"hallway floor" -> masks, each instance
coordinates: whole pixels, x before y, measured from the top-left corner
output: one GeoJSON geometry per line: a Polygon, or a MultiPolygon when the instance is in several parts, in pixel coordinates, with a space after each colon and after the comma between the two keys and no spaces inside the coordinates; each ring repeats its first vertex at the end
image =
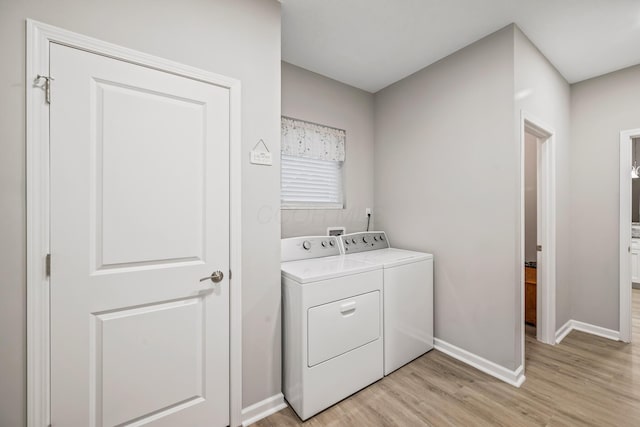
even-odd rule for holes
{"type": "Polygon", "coordinates": [[[571,332],[559,345],[550,346],[536,342],[533,328],[527,327],[525,372],[527,380],[519,390],[437,351],[432,351],[369,387],[346,399],[303,423],[289,407],[254,424],[258,427],[285,426],[416,426],[420,425],[451,426],[640,426],[640,290],[633,290],[633,345],[616,342],[577,331],[571,332]]]}

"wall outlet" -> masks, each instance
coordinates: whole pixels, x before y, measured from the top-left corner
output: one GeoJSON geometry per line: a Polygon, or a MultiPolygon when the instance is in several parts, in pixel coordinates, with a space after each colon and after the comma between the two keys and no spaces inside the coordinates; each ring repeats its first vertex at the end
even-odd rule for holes
{"type": "Polygon", "coordinates": [[[372,214],[371,208],[366,208],[366,215],[368,216],[372,214]]]}

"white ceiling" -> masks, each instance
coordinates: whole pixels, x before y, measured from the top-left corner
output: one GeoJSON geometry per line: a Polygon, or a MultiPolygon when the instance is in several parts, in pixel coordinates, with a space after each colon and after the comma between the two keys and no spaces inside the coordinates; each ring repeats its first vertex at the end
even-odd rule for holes
{"type": "Polygon", "coordinates": [[[282,60],[370,92],[375,92],[483,37],[513,22],[517,24],[564,76],[571,83],[640,63],[640,1],[636,0],[281,0],[283,17],[282,40],[282,60]]]}

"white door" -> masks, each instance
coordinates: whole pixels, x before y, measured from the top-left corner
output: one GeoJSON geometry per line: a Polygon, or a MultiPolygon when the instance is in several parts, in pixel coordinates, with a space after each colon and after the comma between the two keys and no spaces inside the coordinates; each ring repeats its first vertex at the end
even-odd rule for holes
{"type": "Polygon", "coordinates": [[[542,193],[545,191],[546,164],[544,160],[542,149],[542,143],[538,137],[535,137],[536,151],[536,250],[536,339],[545,342],[545,326],[546,317],[544,314],[546,309],[542,291],[543,287],[546,286],[545,280],[546,276],[546,267],[544,261],[545,257],[542,251],[547,249],[542,247],[541,243],[545,240],[543,233],[546,228],[546,219],[545,215],[546,209],[546,200],[542,193]]]}
{"type": "Polygon", "coordinates": [[[632,247],[631,256],[631,269],[632,283],[636,283],[640,282],[640,250],[636,249],[632,247]]]}
{"type": "Polygon", "coordinates": [[[76,427],[133,425],[211,427],[229,424],[229,94],[227,89],[53,43],[50,50],[50,72],[53,77],[50,108],[51,226],[51,419],[54,426],[76,427]],[[218,270],[225,274],[221,282],[198,281],[218,270]]]}

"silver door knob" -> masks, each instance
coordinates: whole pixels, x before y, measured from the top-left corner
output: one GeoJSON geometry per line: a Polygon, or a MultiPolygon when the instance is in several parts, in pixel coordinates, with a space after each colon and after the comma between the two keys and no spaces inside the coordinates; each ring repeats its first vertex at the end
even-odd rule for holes
{"type": "Polygon", "coordinates": [[[207,281],[205,280],[210,280],[215,283],[221,282],[224,276],[223,272],[222,272],[218,270],[218,271],[213,272],[211,276],[205,277],[201,279],[200,278],[200,282],[207,281]]]}

